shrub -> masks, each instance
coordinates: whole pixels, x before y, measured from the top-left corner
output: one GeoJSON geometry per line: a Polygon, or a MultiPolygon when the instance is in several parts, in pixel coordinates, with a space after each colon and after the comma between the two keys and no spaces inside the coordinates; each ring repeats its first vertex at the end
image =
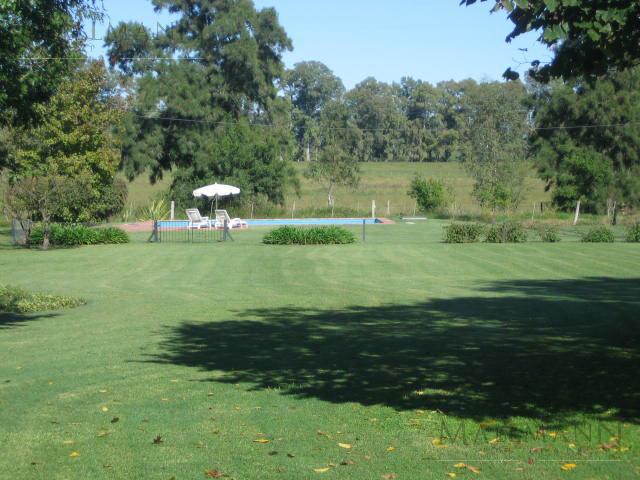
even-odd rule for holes
{"type": "Polygon", "coordinates": [[[527,234],[522,224],[515,222],[505,222],[501,223],[492,224],[487,231],[486,238],[486,242],[493,243],[522,243],[527,241],[527,234]]]}
{"type": "Polygon", "coordinates": [[[629,242],[640,242],[640,222],[638,222],[631,226],[627,231],[626,241],[629,242]]]}
{"type": "Polygon", "coordinates": [[[555,243],[561,240],[557,226],[553,225],[543,225],[538,226],[537,230],[538,234],[543,242],[555,243]]]}
{"type": "MultiPolygon", "coordinates": [[[[114,244],[129,243],[129,236],[123,230],[113,227],[101,229],[93,229],[80,225],[51,225],[51,245],[56,246],[65,246],[69,247],[85,245],[106,244],[114,244]]],[[[28,244],[34,246],[41,245],[43,240],[43,230],[42,226],[36,226],[32,230],[28,240],[28,244]]]]}
{"type": "Polygon", "coordinates": [[[451,225],[444,227],[444,241],[447,243],[471,243],[479,241],[480,237],[486,228],[480,224],[456,223],[451,224],[451,225]]]}
{"type": "Polygon", "coordinates": [[[86,303],[84,300],[70,297],[28,292],[20,288],[0,285],[0,312],[13,313],[30,313],[48,310],[54,310],[77,307],[86,303]]]}
{"type": "Polygon", "coordinates": [[[114,227],[108,227],[95,230],[97,234],[97,243],[106,244],[120,244],[129,243],[130,239],[127,233],[121,229],[114,227]]]}
{"type": "Polygon", "coordinates": [[[413,180],[408,195],[415,199],[421,210],[426,211],[430,211],[445,205],[447,198],[447,193],[446,186],[443,181],[431,178],[427,179],[421,176],[416,175],[413,180]]]}
{"type": "Polygon", "coordinates": [[[582,242],[601,243],[613,243],[615,238],[611,229],[605,226],[599,226],[591,229],[589,231],[582,235],[582,242]]]}
{"type": "Polygon", "coordinates": [[[300,227],[283,226],[273,230],[264,236],[263,243],[274,245],[291,245],[295,244],[300,245],[323,244],[347,244],[355,242],[355,237],[352,232],[342,227],[337,226],[304,228],[300,227]]]}

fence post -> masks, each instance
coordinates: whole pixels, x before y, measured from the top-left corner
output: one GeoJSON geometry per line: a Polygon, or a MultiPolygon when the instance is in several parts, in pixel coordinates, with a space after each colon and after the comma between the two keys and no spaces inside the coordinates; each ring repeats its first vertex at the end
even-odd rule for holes
{"type": "Polygon", "coordinates": [[[366,219],[363,219],[362,224],[362,235],[363,243],[366,242],[366,219]]]}
{"type": "Polygon", "coordinates": [[[170,220],[174,221],[175,211],[175,202],[173,201],[171,201],[171,207],[170,216],[170,220]]]}
{"type": "Polygon", "coordinates": [[[372,200],[372,218],[375,218],[375,214],[376,208],[375,200],[372,200]]]}

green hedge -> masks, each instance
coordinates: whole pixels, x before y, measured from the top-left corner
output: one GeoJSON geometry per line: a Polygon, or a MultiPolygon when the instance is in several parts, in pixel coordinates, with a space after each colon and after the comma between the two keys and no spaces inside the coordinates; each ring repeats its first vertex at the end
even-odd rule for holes
{"type": "Polygon", "coordinates": [[[31,313],[41,311],[62,309],[75,307],[85,304],[83,300],[70,297],[61,296],[38,293],[32,293],[17,287],[0,285],[0,312],[13,313],[31,313]]]}
{"type": "Polygon", "coordinates": [[[523,243],[527,241],[527,234],[523,226],[517,222],[505,222],[503,223],[497,223],[489,227],[486,234],[486,242],[493,243],[523,243]]]}
{"type": "Polygon", "coordinates": [[[611,229],[605,226],[599,226],[591,229],[587,232],[582,235],[582,242],[599,243],[614,243],[614,235],[611,229]]]}
{"type": "Polygon", "coordinates": [[[540,238],[543,242],[555,243],[561,240],[559,232],[558,227],[554,225],[542,224],[537,227],[537,231],[540,238]]]}
{"type": "Polygon", "coordinates": [[[629,242],[640,242],[640,222],[638,222],[631,226],[627,231],[626,241],[629,242]]]}
{"type": "Polygon", "coordinates": [[[264,236],[263,243],[271,245],[305,245],[328,244],[349,244],[355,242],[355,237],[352,232],[342,227],[337,226],[304,228],[302,227],[283,226],[273,230],[264,236]]]}
{"type": "Polygon", "coordinates": [[[484,233],[485,229],[484,225],[480,224],[462,223],[454,223],[445,227],[444,228],[444,242],[449,243],[471,243],[479,241],[482,234],[484,233]]]}
{"type": "MultiPolygon", "coordinates": [[[[117,244],[128,243],[130,240],[128,234],[121,229],[113,227],[97,229],[90,228],[80,225],[52,225],[51,229],[50,242],[52,246],[65,246],[69,247],[74,246],[104,244],[117,244]]],[[[37,226],[32,231],[28,241],[29,245],[36,246],[41,245],[43,241],[43,227],[37,226]]]]}

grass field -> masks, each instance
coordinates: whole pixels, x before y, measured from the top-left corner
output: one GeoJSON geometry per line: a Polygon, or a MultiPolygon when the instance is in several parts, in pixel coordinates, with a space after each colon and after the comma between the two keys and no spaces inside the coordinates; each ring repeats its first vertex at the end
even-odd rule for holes
{"type": "MultiPolygon", "coordinates": [[[[464,212],[478,212],[479,208],[471,196],[473,181],[459,163],[403,163],[361,163],[362,172],[360,185],[355,189],[339,188],[336,194],[336,208],[348,210],[361,214],[371,213],[371,200],[376,200],[379,215],[387,215],[387,201],[390,206],[390,215],[413,214],[416,203],[407,194],[413,176],[417,173],[430,177],[444,179],[454,192],[451,202],[464,212]]],[[[291,194],[286,197],[284,211],[290,214],[295,204],[295,209],[300,214],[307,212],[326,208],[327,202],[326,192],[321,185],[305,178],[302,174],[306,167],[305,163],[295,163],[301,182],[301,197],[291,194]]],[[[138,207],[143,206],[154,196],[168,189],[171,177],[166,177],[156,185],[150,185],[147,178],[144,174],[129,184],[129,202],[138,207]]],[[[550,194],[544,191],[544,183],[536,177],[532,169],[531,176],[526,180],[524,197],[521,206],[522,211],[531,212],[533,202],[550,201],[550,194]]]]}
{"type": "Polygon", "coordinates": [[[538,243],[515,245],[447,245],[440,242],[442,221],[420,224],[371,226],[365,243],[337,247],[271,247],[260,244],[263,229],[235,233],[235,243],[194,245],[146,244],[142,235],[129,245],[41,251],[0,247],[0,283],[86,299],[87,305],[70,310],[28,315],[0,314],[0,479],[190,479],[223,477],[237,479],[441,479],[450,478],[587,479],[631,479],[640,476],[640,346],[640,247],[636,244],[538,243]]]}

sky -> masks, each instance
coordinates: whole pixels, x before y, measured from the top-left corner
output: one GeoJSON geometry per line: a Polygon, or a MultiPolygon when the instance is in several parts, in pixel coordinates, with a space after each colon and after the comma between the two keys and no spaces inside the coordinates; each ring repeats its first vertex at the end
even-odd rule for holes
{"type": "MultiPolygon", "coordinates": [[[[477,4],[471,7],[459,6],[459,0],[254,0],[257,8],[273,7],[278,11],[280,22],[293,42],[294,50],[283,55],[287,68],[301,61],[315,60],[323,62],[341,78],[348,89],[369,76],[380,81],[392,82],[408,76],[434,83],[441,81],[473,78],[479,81],[499,80],[507,67],[520,71],[526,70],[525,63],[536,59],[549,60],[551,55],[536,39],[538,35],[531,33],[510,43],[504,41],[512,26],[504,13],[490,13],[491,2],[477,4]]],[[[88,43],[88,52],[92,57],[104,54],[102,39],[109,23],[114,26],[121,21],[138,21],[154,30],[171,22],[171,15],[154,12],[150,0],[103,0],[109,20],[95,26],[95,39],[88,43]]],[[[92,36],[93,26],[88,25],[88,33],[92,36]]]]}

